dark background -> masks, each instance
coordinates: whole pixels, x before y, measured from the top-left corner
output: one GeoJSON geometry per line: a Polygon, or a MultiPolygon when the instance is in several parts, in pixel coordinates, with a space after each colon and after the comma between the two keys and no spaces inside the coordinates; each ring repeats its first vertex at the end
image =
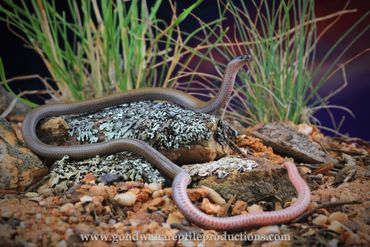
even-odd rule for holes
{"type": "MultiPolygon", "coordinates": [[[[351,63],[346,66],[348,86],[330,99],[330,104],[342,106],[349,108],[354,114],[356,118],[353,118],[348,114],[343,111],[333,109],[332,112],[337,122],[340,122],[343,116],[346,118],[340,130],[341,133],[348,134],[353,137],[358,137],[370,141],[370,80],[370,50],[351,63]]],[[[3,60],[7,78],[23,75],[36,74],[43,76],[49,76],[47,71],[42,61],[33,50],[26,48],[21,40],[12,34],[8,29],[4,23],[0,23],[0,56],[3,60]]],[[[317,48],[317,57],[318,61],[322,58],[325,53],[341,35],[343,33],[354,24],[354,22],[370,10],[370,1],[358,0],[352,0],[347,8],[350,9],[358,9],[356,13],[348,14],[342,17],[337,23],[325,36],[320,42],[317,48]]],[[[347,1],[343,0],[337,0],[335,1],[316,1],[316,16],[323,16],[341,10],[347,1]]],[[[217,6],[213,0],[206,0],[193,12],[205,21],[210,21],[216,18],[218,13],[217,6]]],[[[365,49],[369,49],[370,39],[369,29],[347,52],[340,62],[343,63],[365,49]]],[[[342,75],[338,72],[322,89],[320,93],[324,95],[334,90],[343,83],[342,75]]],[[[314,114],[324,126],[333,127],[329,115],[324,109],[314,114]]],[[[32,85],[40,83],[36,80],[20,81],[11,85],[17,90],[28,89],[35,87],[32,85]]],[[[186,31],[191,31],[199,24],[195,20],[190,18],[183,23],[182,28],[186,31]]],[[[167,4],[163,4],[159,12],[159,17],[169,21],[171,17],[167,4]]],[[[351,42],[352,37],[348,37],[338,48],[338,51],[329,59],[328,64],[335,59],[335,56],[351,42]]],[[[368,16],[356,30],[355,28],[355,33],[366,28],[370,25],[370,19],[368,16]]],[[[177,9],[180,11],[189,6],[191,1],[177,1],[177,9]]],[[[318,24],[318,31],[322,30],[331,21],[325,21],[318,24]]],[[[65,8],[63,1],[57,1],[61,9],[65,8]]],[[[148,0],[149,4],[153,1],[148,0]]]]}

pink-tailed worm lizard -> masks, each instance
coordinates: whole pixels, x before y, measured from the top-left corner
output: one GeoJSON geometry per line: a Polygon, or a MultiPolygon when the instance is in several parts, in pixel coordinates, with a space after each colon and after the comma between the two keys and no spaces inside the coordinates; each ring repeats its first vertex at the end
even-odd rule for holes
{"type": "Polygon", "coordinates": [[[166,100],[197,112],[210,113],[222,108],[228,102],[232,92],[237,73],[241,67],[250,61],[250,55],[244,55],[235,58],[228,63],[219,92],[208,102],[202,101],[186,93],[174,89],[154,88],[146,88],[128,91],[106,97],[76,103],[44,105],[28,113],[24,119],[22,131],[25,143],[37,154],[46,158],[61,159],[65,154],[75,159],[82,159],[92,157],[96,155],[105,155],[125,150],[133,152],[148,160],[164,174],[172,180],[173,198],[177,206],[189,222],[194,223],[204,228],[217,230],[230,231],[242,230],[248,227],[284,223],[294,219],[305,211],[310,201],[310,189],[298,172],[293,162],[287,162],[282,165],[288,170],[289,178],[298,193],[298,199],[292,206],[278,211],[254,213],[229,217],[218,217],[207,215],[194,206],[189,199],[187,193],[187,187],[191,180],[187,172],[168,159],[158,151],[142,140],[124,138],[101,143],[87,144],[76,146],[54,146],[43,143],[36,134],[36,127],[40,120],[47,117],[101,110],[104,108],[135,101],[150,100],[166,100]]]}

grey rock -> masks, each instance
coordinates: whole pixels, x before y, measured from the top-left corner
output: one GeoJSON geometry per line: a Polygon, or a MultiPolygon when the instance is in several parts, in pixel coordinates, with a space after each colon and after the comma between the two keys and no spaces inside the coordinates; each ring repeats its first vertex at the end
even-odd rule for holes
{"type": "Polygon", "coordinates": [[[328,162],[330,159],[328,155],[323,151],[319,144],[311,140],[305,135],[299,132],[288,124],[280,122],[272,122],[274,123],[269,123],[250,133],[251,135],[261,139],[264,144],[273,148],[273,150],[282,155],[293,157],[295,161],[313,164],[316,164],[328,162]]]}

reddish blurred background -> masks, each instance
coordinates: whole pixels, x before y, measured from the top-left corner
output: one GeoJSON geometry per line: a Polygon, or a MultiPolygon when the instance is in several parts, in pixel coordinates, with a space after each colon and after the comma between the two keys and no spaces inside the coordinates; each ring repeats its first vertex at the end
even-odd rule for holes
{"type": "MultiPolygon", "coordinates": [[[[345,67],[347,73],[348,85],[340,92],[331,98],[330,104],[342,106],[346,107],[353,112],[356,118],[352,118],[349,114],[341,110],[331,109],[336,121],[339,123],[343,116],[346,118],[340,130],[341,133],[348,134],[353,137],[358,137],[370,141],[370,109],[370,51],[368,51],[345,67]]],[[[31,50],[25,47],[20,39],[12,35],[4,23],[0,23],[0,35],[1,39],[0,52],[0,56],[3,60],[7,77],[9,78],[20,75],[39,74],[43,76],[48,76],[48,73],[41,59],[31,50]]],[[[334,27],[330,29],[320,42],[317,48],[317,59],[319,62],[325,53],[341,35],[347,30],[362,16],[370,10],[370,1],[358,0],[352,0],[346,9],[357,9],[356,13],[347,14],[340,19],[334,27]]],[[[347,0],[337,0],[335,1],[316,1],[316,16],[324,16],[342,9],[346,5],[347,0]]],[[[193,12],[205,21],[210,21],[216,19],[218,13],[217,6],[213,0],[206,0],[193,12]]],[[[357,54],[369,48],[370,40],[370,34],[369,29],[345,54],[339,63],[344,63],[357,54]]],[[[344,83],[341,73],[336,73],[322,89],[320,93],[325,95],[334,90],[344,83]]],[[[17,91],[39,87],[41,83],[35,80],[16,82],[12,85],[17,91]]],[[[324,126],[333,127],[330,117],[324,109],[314,114],[324,126]]],[[[352,40],[351,36],[344,40],[333,55],[329,58],[328,65],[335,59],[335,55],[345,48],[352,40]]],[[[198,24],[195,20],[187,20],[182,26],[184,31],[192,31],[198,24]]],[[[167,10],[168,5],[163,4],[159,17],[170,21],[170,11],[167,10]]],[[[362,24],[356,28],[354,33],[369,27],[370,23],[369,15],[362,24]]],[[[177,1],[177,7],[179,11],[189,6],[191,1],[177,1]]],[[[326,21],[318,23],[318,31],[323,30],[330,21],[326,21]]],[[[43,99],[39,97],[34,97],[31,99],[41,103],[43,99]]],[[[63,1],[58,1],[62,9],[65,9],[63,1]]]]}

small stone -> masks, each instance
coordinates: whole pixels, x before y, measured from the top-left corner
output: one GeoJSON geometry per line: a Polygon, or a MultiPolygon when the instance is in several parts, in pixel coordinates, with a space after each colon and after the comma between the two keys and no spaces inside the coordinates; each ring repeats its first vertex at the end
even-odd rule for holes
{"type": "Polygon", "coordinates": [[[303,166],[302,167],[298,167],[299,172],[302,174],[311,174],[312,170],[307,167],[303,166]]]}
{"type": "Polygon", "coordinates": [[[246,202],[245,202],[241,200],[237,200],[235,203],[234,207],[232,209],[232,213],[230,214],[234,215],[238,215],[242,213],[242,212],[246,210],[246,204],[247,206],[246,202]]]}
{"type": "Polygon", "coordinates": [[[120,205],[125,206],[131,206],[135,203],[137,199],[137,195],[134,192],[130,191],[126,191],[128,192],[118,194],[114,197],[114,201],[115,199],[120,205]]]}
{"type": "Polygon", "coordinates": [[[263,212],[263,211],[262,207],[256,204],[251,205],[253,206],[247,207],[247,209],[248,213],[252,213],[263,212]]]}
{"type": "Polygon", "coordinates": [[[22,221],[21,223],[20,221],[19,228],[26,228],[26,224],[22,221]]]}
{"type": "Polygon", "coordinates": [[[270,226],[266,226],[259,228],[256,232],[256,234],[263,235],[276,234],[280,234],[280,230],[278,226],[276,225],[272,225],[270,226]]]}
{"type": "Polygon", "coordinates": [[[121,178],[120,177],[119,175],[115,174],[108,173],[106,174],[102,174],[99,178],[100,181],[105,184],[111,184],[115,182],[119,182],[121,178]]]}
{"type": "Polygon", "coordinates": [[[315,217],[312,221],[313,224],[321,226],[326,226],[327,220],[328,222],[328,217],[324,215],[320,215],[322,214],[318,215],[316,218],[315,217]]]}
{"type": "Polygon", "coordinates": [[[94,228],[84,223],[79,223],[75,228],[76,235],[77,234],[89,234],[93,233],[94,229],[94,228]]]}
{"type": "Polygon", "coordinates": [[[84,178],[83,181],[84,183],[89,184],[95,184],[96,181],[96,177],[91,173],[87,173],[84,178]]]}
{"type": "Polygon", "coordinates": [[[93,198],[91,196],[85,195],[81,197],[80,200],[82,203],[88,202],[92,202],[93,200],[93,198]]]}
{"type": "Polygon", "coordinates": [[[71,203],[67,203],[65,204],[60,207],[60,211],[65,214],[68,215],[73,215],[75,212],[75,208],[73,204],[71,203]]]}
{"type": "Polygon", "coordinates": [[[100,228],[109,228],[109,225],[107,223],[103,222],[102,221],[99,225],[100,228]]]}
{"type": "Polygon", "coordinates": [[[208,193],[205,189],[201,188],[196,188],[192,189],[189,189],[187,190],[189,198],[192,202],[194,202],[200,199],[201,198],[207,197],[208,193]]]}
{"type": "Polygon", "coordinates": [[[277,201],[276,203],[275,201],[275,210],[279,210],[283,209],[282,206],[281,202],[277,201]]]}
{"type": "Polygon", "coordinates": [[[361,239],[359,235],[352,232],[345,232],[347,233],[345,239],[346,237],[345,243],[349,246],[355,246],[359,245],[359,244],[361,241],[361,239]]]}
{"type": "Polygon", "coordinates": [[[203,211],[208,214],[214,214],[219,215],[223,214],[224,210],[225,209],[221,206],[214,204],[211,203],[207,198],[203,198],[203,199],[202,203],[200,207],[202,210],[203,211]]]}
{"type": "Polygon", "coordinates": [[[318,204],[317,202],[312,202],[314,201],[310,202],[309,206],[308,206],[307,210],[310,210],[315,208],[319,205],[318,204]]]}
{"type": "Polygon", "coordinates": [[[107,187],[100,183],[100,184],[92,186],[90,189],[90,194],[93,196],[101,196],[105,198],[108,196],[107,190],[106,189],[107,187]]]}
{"type": "Polygon", "coordinates": [[[299,124],[297,127],[298,132],[308,136],[312,133],[313,129],[313,127],[307,124],[299,124]]]}
{"type": "Polygon", "coordinates": [[[328,229],[332,230],[340,234],[341,233],[345,231],[345,226],[339,222],[335,220],[333,220],[328,227],[328,229]]]}
{"type": "Polygon", "coordinates": [[[13,227],[7,224],[0,224],[0,238],[2,241],[3,243],[3,240],[9,238],[14,234],[17,232],[12,228],[13,227]]]}
{"type": "Polygon", "coordinates": [[[347,214],[340,212],[335,212],[331,214],[330,214],[328,218],[329,222],[336,221],[341,222],[339,223],[346,224],[348,222],[348,218],[347,214]]]}
{"type": "Polygon", "coordinates": [[[183,219],[185,218],[177,211],[174,213],[170,213],[167,218],[166,223],[170,225],[173,224],[181,224],[183,219]]]}
{"type": "Polygon", "coordinates": [[[162,184],[160,183],[149,183],[151,184],[146,184],[145,186],[153,191],[153,192],[158,191],[162,189],[162,184]]]}
{"type": "Polygon", "coordinates": [[[304,237],[311,236],[317,233],[316,232],[314,229],[310,228],[307,228],[309,229],[300,236],[304,237]]]}
{"type": "Polygon", "coordinates": [[[125,225],[121,222],[119,222],[115,224],[112,226],[116,229],[125,228],[125,225]]]}
{"type": "Polygon", "coordinates": [[[92,203],[88,203],[84,208],[87,213],[89,213],[94,212],[95,208],[94,204],[92,203]]]}
{"type": "Polygon", "coordinates": [[[340,239],[333,239],[329,241],[328,240],[327,246],[331,246],[335,247],[338,246],[339,240],[340,239]]]}
{"type": "Polygon", "coordinates": [[[59,240],[57,247],[67,247],[67,242],[65,240],[61,240],[60,242],[59,240]]]}
{"type": "Polygon", "coordinates": [[[72,224],[73,223],[78,223],[79,221],[78,217],[74,216],[70,216],[68,219],[68,223],[72,224]]]}
{"type": "Polygon", "coordinates": [[[152,195],[153,198],[161,197],[166,193],[162,190],[157,190],[159,191],[154,191],[152,195]]]}
{"type": "Polygon", "coordinates": [[[49,196],[51,196],[53,194],[53,190],[51,189],[47,183],[43,185],[38,188],[37,192],[42,195],[46,197],[49,196]]]}
{"type": "Polygon", "coordinates": [[[270,242],[264,243],[260,246],[263,247],[285,247],[290,246],[285,242],[287,241],[274,241],[270,242]]]}
{"type": "Polygon", "coordinates": [[[0,208],[1,212],[1,217],[6,218],[11,218],[13,214],[12,210],[11,210],[8,208],[0,208]]]}
{"type": "Polygon", "coordinates": [[[28,192],[24,195],[29,198],[37,197],[40,195],[38,193],[34,192],[28,192]]]}

